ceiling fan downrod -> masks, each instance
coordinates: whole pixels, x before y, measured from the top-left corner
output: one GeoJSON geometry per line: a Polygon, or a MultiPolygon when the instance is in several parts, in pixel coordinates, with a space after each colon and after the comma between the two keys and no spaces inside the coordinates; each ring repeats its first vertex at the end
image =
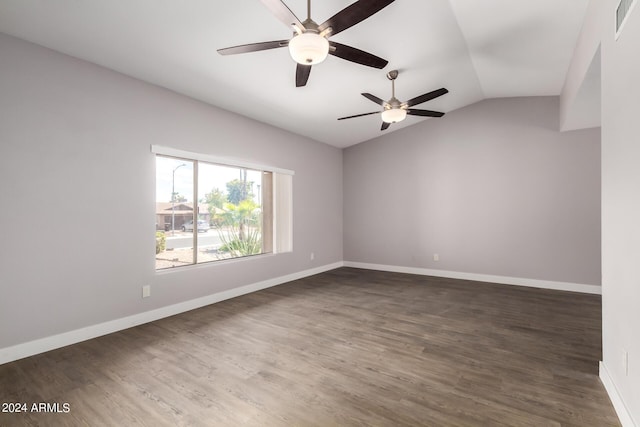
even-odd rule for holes
{"type": "Polygon", "coordinates": [[[397,78],[398,74],[398,70],[392,70],[387,73],[387,77],[392,83],[392,99],[396,98],[395,97],[395,79],[397,78]]]}

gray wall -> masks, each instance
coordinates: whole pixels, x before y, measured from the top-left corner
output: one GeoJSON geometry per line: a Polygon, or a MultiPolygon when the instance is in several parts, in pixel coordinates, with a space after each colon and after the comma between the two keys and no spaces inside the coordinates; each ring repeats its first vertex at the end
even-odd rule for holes
{"type": "Polygon", "coordinates": [[[346,261],[435,269],[459,272],[596,285],[601,283],[600,256],[600,130],[596,129],[558,133],[558,98],[541,97],[487,100],[446,115],[346,149],[344,155],[344,252],[346,261]],[[439,254],[440,262],[432,261],[435,253],[439,254]]]}
{"type": "Polygon", "coordinates": [[[0,246],[0,348],[138,313],[342,260],[342,151],[209,106],[193,100],[88,63],[0,34],[0,222],[2,226],[0,246]],[[294,170],[294,253],[290,253],[156,274],[154,265],[155,195],[155,161],[150,151],[151,143],[223,157],[232,157],[294,170]],[[141,286],[152,284],[152,297],[142,300],[141,286]],[[315,260],[310,261],[310,251],[315,252],[315,260]]]}
{"type": "Polygon", "coordinates": [[[602,67],[602,247],[603,289],[603,361],[619,393],[636,425],[640,425],[640,194],[640,55],[640,7],[636,6],[629,16],[620,38],[614,41],[614,13],[619,1],[607,0],[599,3],[602,8],[598,14],[603,22],[601,53],[602,67]],[[625,350],[629,356],[629,369],[626,375],[622,361],[625,350]]]}

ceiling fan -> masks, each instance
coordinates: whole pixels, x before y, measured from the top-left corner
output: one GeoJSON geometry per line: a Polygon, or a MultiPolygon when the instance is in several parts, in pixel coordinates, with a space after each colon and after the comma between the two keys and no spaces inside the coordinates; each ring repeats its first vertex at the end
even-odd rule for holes
{"type": "Polygon", "coordinates": [[[411,115],[427,117],[442,117],[445,113],[435,111],[409,108],[441,96],[449,92],[446,88],[438,89],[411,99],[405,102],[400,102],[395,96],[395,80],[398,75],[398,70],[393,70],[387,73],[387,77],[392,83],[392,99],[385,101],[369,93],[361,93],[364,97],[382,106],[384,110],[337,118],[341,120],[381,113],[382,122],[381,130],[385,130],[393,123],[399,122],[405,119],[407,115],[411,115]]]}
{"type": "Polygon", "coordinates": [[[280,40],[263,42],[218,49],[218,53],[222,55],[228,55],[252,52],[277,48],[288,46],[292,58],[297,62],[296,75],[296,87],[306,86],[312,66],[325,60],[328,54],[356,63],[381,69],[387,65],[388,61],[364,51],[342,44],[327,40],[332,36],[361,22],[393,2],[395,0],[359,0],[337,13],[320,25],[311,19],[311,1],[307,0],[307,19],[301,22],[282,0],[260,0],[279,20],[294,31],[293,37],[288,40],[280,40]]]}

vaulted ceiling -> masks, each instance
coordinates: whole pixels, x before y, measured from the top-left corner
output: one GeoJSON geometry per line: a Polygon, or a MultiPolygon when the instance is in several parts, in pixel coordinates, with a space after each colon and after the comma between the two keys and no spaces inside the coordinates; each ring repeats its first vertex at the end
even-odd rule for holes
{"type": "MultiPolygon", "coordinates": [[[[377,106],[359,94],[366,91],[386,100],[391,97],[391,86],[385,75],[394,68],[400,71],[396,84],[396,97],[405,100],[444,86],[451,93],[416,107],[449,112],[486,98],[560,95],[589,0],[397,0],[368,19],[332,37],[334,41],[356,47],[388,60],[389,64],[382,70],[356,64],[331,56],[325,62],[313,67],[307,87],[295,88],[295,65],[286,48],[229,56],[218,55],[217,49],[241,44],[291,38],[291,30],[274,17],[259,0],[49,0],[1,0],[0,5],[0,31],[103,66],[208,103],[337,147],[345,147],[380,136],[380,116],[374,115],[341,121],[336,118],[378,110],[377,106]]],[[[319,24],[353,2],[349,0],[314,0],[312,4],[312,18],[319,24]]],[[[301,21],[306,17],[306,0],[284,0],[301,21]]],[[[391,126],[386,133],[427,120],[438,120],[410,116],[403,122],[391,126]]]]}

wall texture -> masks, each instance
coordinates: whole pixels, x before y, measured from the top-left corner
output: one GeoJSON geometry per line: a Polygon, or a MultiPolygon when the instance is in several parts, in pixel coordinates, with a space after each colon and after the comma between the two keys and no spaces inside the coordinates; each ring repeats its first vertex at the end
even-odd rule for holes
{"type": "Polygon", "coordinates": [[[342,154],[341,150],[232,114],[97,66],[0,34],[0,179],[2,239],[0,246],[0,349],[33,340],[205,296],[257,282],[342,261],[342,154]],[[220,264],[206,265],[156,274],[154,265],[155,227],[155,161],[149,145],[156,144],[294,170],[294,252],[220,264]],[[153,296],[142,300],[140,287],[151,284],[153,296]],[[310,251],[315,252],[315,260],[310,261],[310,251]]]}
{"type": "Polygon", "coordinates": [[[640,292],[640,76],[640,9],[638,5],[631,11],[620,37],[615,41],[614,15],[618,0],[595,1],[601,9],[596,12],[603,22],[601,37],[602,73],[602,245],[603,293],[603,361],[626,408],[636,425],[640,425],[640,292]],[[628,352],[628,372],[624,371],[624,352],[628,352]]]}
{"type": "Polygon", "coordinates": [[[344,155],[344,254],[347,261],[593,285],[600,285],[600,130],[596,129],[558,133],[558,98],[542,97],[487,100],[446,115],[346,149],[344,155]],[[435,253],[441,258],[438,262],[432,260],[435,253]]]}

